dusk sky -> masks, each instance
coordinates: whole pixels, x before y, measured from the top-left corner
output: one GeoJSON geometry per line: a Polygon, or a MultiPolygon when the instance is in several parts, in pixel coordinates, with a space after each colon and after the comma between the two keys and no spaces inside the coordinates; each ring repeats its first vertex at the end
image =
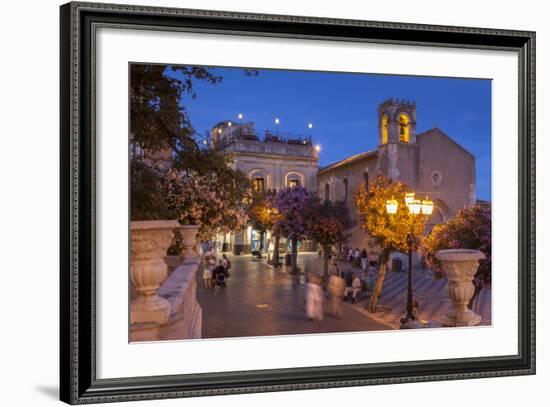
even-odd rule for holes
{"type": "Polygon", "coordinates": [[[257,130],[275,129],[274,118],[280,118],[279,132],[289,132],[312,136],[314,144],[322,145],[319,165],[324,166],[352,155],[376,148],[378,143],[377,108],[385,99],[394,98],[415,101],[417,108],[417,135],[436,126],[476,156],[477,190],[478,199],[491,200],[491,80],[485,80],[322,72],[259,69],[257,76],[246,76],[240,68],[214,68],[211,72],[224,78],[218,85],[211,85],[201,81],[194,81],[195,99],[185,94],[182,102],[195,129],[202,134],[224,119],[239,122],[237,116],[240,112],[244,115],[243,122],[253,121],[257,130]],[[313,128],[310,132],[306,125],[313,122],[313,128]]]}

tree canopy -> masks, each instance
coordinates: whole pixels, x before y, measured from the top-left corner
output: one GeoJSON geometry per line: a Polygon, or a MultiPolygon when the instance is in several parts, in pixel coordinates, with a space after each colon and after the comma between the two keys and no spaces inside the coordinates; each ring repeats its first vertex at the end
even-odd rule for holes
{"type": "Polygon", "coordinates": [[[196,96],[193,90],[193,80],[199,80],[214,84],[219,83],[222,78],[213,74],[210,69],[204,67],[190,66],[179,66],[167,67],[163,65],[145,64],[132,64],[130,68],[130,129],[132,143],[138,144],[145,152],[153,153],[166,149],[174,150],[190,147],[197,145],[194,139],[195,131],[190,122],[182,100],[182,95],[187,94],[192,97],[196,96]]]}
{"type": "Polygon", "coordinates": [[[319,197],[311,199],[306,209],[307,229],[307,233],[309,237],[325,247],[344,242],[349,238],[349,232],[348,230],[351,226],[351,221],[348,209],[346,205],[343,201],[332,202],[327,200],[321,201],[319,197]]]}
{"type": "Polygon", "coordinates": [[[368,191],[364,182],[359,187],[354,200],[356,210],[361,227],[386,251],[399,251],[406,252],[408,248],[407,239],[408,233],[412,232],[417,238],[421,237],[425,227],[425,217],[411,215],[405,203],[405,194],[412,191],[406,184],[396,181],[392,181],[385,176],[379,175],[371,182],[368,191]],[[398,202],[397,214],[389,214],[386,209],[386,202],[393,199],[398,202]]]}
{"type": "Polygon", "coordinates": [[[248,217],[252,227],[261,232],[274,231],[276,223],[280,220],[281,216],[277,209],[273,206],[273,199],[275,195],[271,192],[264,193],[254,192],[251,197],[250,203],[248,207],[248,217]]]}
{"type": "Polygon", "coordinates": [[[300,240],[306,237],[307,231],[307,226],[305,214],[306,207],[310,198],[308,191],[303,186],[296,186],[294,187],[287,187],[278,191],[273,200],[273,205],[281,215],[277,222],[277,227],[286,238],[296,240],[300,240]]]}
{"type": "Polygon", "coordinates": [[[441,264],[435,257],[435,253],[440,250],[449,249],[474,249],[479,250],[485,254],[486,258],[481,261],[476,275],[485,285],[491,282],[491,209],[490,205],[484,204],[479,204],[472,207],[459,210],[457,214],[445,223],[434,226],[431,232],[423,242],[422,253],[426,257],[426,262],[429,268],[436,273],[441,273],[441,264]]]}
{"type": "Polygon", "coordinates": [[[244,217],[249,183],[244,174],[232,167],[232,157],[224,152],[206,147],[199,142],[198,136],[190,121],[182,100],[184,95],[195,98],[193,81],[205,81],[214,85],[223,79],[214,74],[210,68],[194,66],[168,66],[145,64],[132,64],[130,79],[130,120],[131,144],[141,146],[144,155],[131,157],[131,220],[146,220],[170,217],[177,218],[180,222],[201,224],[201,237],[210,239],[215,233],[239,228],[244,217]],[[158,152],[167,152],[159,160],[158,152]],[[187,194],[194,199],[186,199],[181,194],[187,194]]]}

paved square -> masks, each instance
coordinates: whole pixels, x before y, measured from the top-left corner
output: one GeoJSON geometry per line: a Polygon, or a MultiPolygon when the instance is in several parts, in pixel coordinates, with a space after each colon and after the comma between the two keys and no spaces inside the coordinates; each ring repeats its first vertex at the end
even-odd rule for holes
{"type": "Polygon", "coordinates": [[[262,262],[253,260],[251,256],[229,256],[232,263],[231,275],[225,288],[205,288],[202,279],[202,271],[197,272],[197,298],[203,310],[203,338],[237,337],[340,332],[384,330],[389,329],[387,325],[376,321],[344,304],[341,319],[326,315],[322,321],[311,322],[305,314],[304,286],[300,276],[291,276],[262,262]]]}

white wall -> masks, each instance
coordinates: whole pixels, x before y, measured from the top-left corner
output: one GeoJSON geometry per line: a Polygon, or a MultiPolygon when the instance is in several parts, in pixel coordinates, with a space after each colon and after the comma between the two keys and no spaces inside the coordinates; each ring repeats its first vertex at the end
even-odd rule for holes
{"type": "MultiPolygon", "coordinates": [[[[58,0],[5,2],[2,6],[0,83],[1,97],[0,173],[2,189],[0,204],[1,273],[0,316],[1,405],[42,405],[57,403],[58,363],[58,35],[58,0]]],[[[548,139],[543,136],[550,133],[550,126],[543,118],[549,107],[550,85],[548,77],[550,52],[550,30],[542,1],[464,1],[456,2],[395,0],[391,2],[364,3],[352,0],[333,2],[280,0],[265,2],[240,0],[132,1],[136,4],[149,4],[181,7],[379,20],[537,30],[538,110],[538,156],[550,153],[548,139]]],[[[549,383],[548,327],[538,323],[538,376],[505,378],[294,392],[287,392],[185,400],[187,406],[223,406],[339,405],[407,405],[448,406],[463,406],[467,395],[475,395],[471,405],[519,405],[543,395],[543,385],[549,383]]],[[[550,244],[545,230],[549,225],[547,213],[539,209],[538,226],[538,318],[541,323],[550,309],[550,297],[543,298],[541,291],[550,281],[544,266],[543,248],[550,244]]],[[[543,209],[549,195],[549,183],[543,184],[543,174],[549,174],[550,160],[539,160],[539,182],[538,207],[543,209]]],[[[182,405],[180,400],[143,403],[134,405],[182,405]]]]}

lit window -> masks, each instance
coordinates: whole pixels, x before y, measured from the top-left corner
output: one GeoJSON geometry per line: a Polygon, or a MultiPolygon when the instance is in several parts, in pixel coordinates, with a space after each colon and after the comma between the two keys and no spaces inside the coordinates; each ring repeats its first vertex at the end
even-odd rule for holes
{"type": "Polygon", "coordinates": [[[389,122],[387,114],[384,113],[382,117],[381,124],[382,140],[382,144],[384,144],[388,143],[388,130],[389,122]]]}
{"type": "Polygon", "coordinates": [[[255,177],[253,180],[253,188],[255,192],[263,193],[265,190],[265,182],[263,177],[255,177]]]}
{"type": "Polygon", "coordinates": [[[299,186],[300,186],[300,180],[296,178],[293,178],[289,180],[289,186],[292,188],[299,186]]]}
{"type": "Polygon", "coordinates": [[[302,176],[298,173],[293,172],[286,175],[286,186],[289,187],[293,188],[301,185],[302,176]]]}
{"type": "Polygon", "coordinates": [[[410,137],[410,120],[408,115],[403,113],[399,115],[399,141],[402,142],[409,143],[410,137]]]}

